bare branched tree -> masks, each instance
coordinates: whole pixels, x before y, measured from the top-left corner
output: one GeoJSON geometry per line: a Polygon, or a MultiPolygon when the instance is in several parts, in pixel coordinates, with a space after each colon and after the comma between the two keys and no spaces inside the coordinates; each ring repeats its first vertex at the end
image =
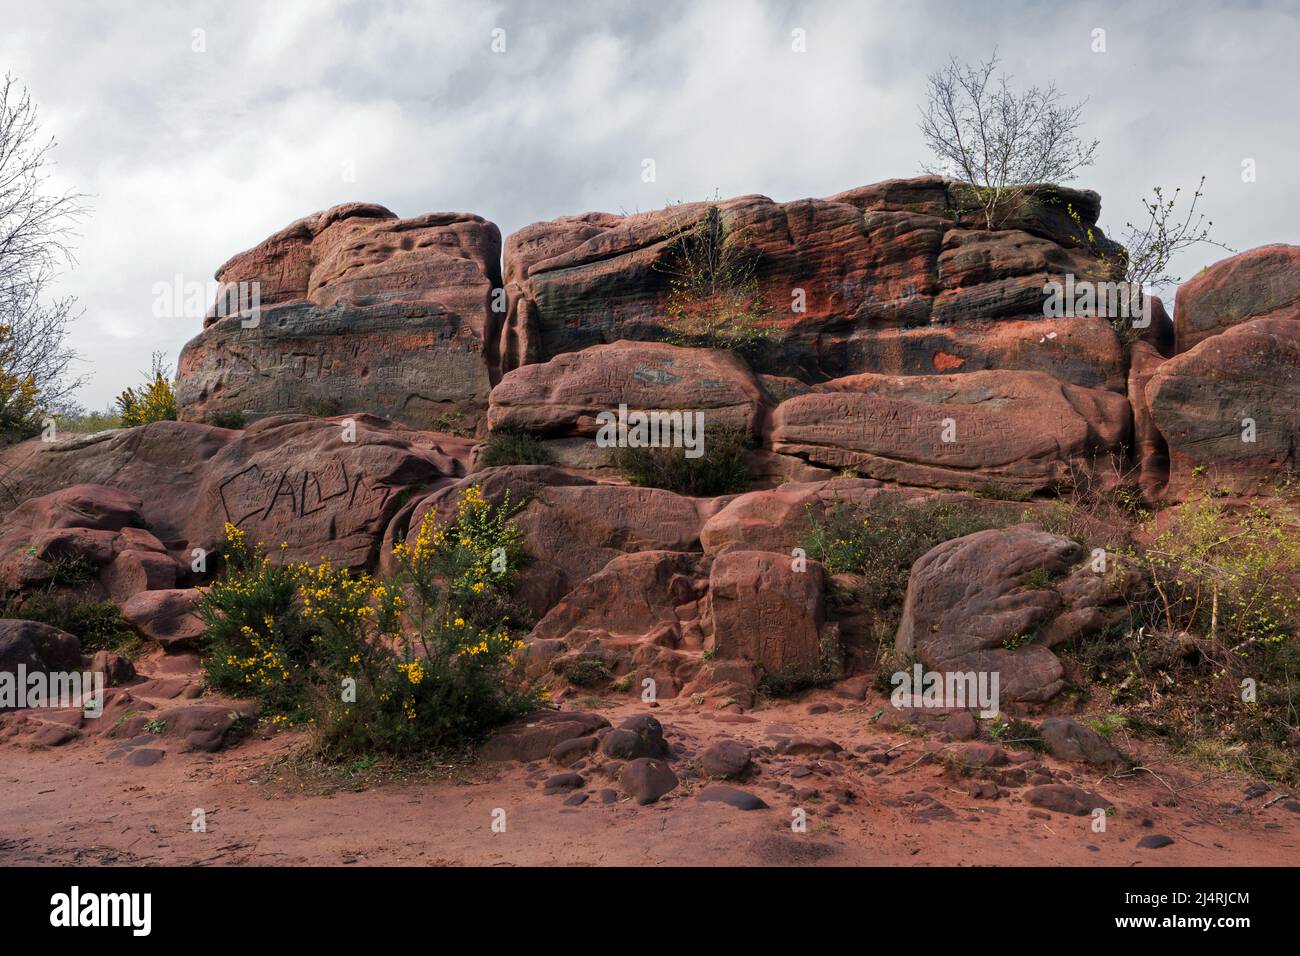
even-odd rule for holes
{"type": "Polygon", "coordinates": [[[925,170],[956,179],[969,186],[973,205],[979,210],[988,228],[993,229],[1007,212],[1009,199],[1029,185],[1062,183],[1072,179],[1079,169],[1092,164],[1099,141],[1083,142],[1078,135],[1084,103],[1066,104],[1056,86],[1034,87],[1019,93],[1012,90],[1005,72],[995,77],[998,61],[997,53],[978,66],[959,64],[954,57],[945,68],[928,76],[927,102],[921,109],[920,129],[937,162],[925,170]]]}
{"type": "Polygon", "coordinates": [[[1168,197],[1161,186],[1153,187],[1151,200],[1141,199],[1146,219],[1140,225],[1127,221],[1123,241],[1126,251],[1124,277],[1132,286],[1155,290],[1179,284],[1181,277],[1169,273],[1169,265],[1174,255],[1185,248],[1202,243],[1216,246],[1230,252],[1236,251],[1211,237],[1212,222],[1196,212],[1198,203],[1203,196],[1205,180],[1202,176],[1184,212],[1177,211],[1182,187],[1177,188],[1168,197]]]}
{"type": "MultiPolygon", "coordinates": [[[[42,137],[37,111],[28,91],[8,74],[0,85],[0,394],[8,382],[10,394],[20,396],[28,413],[59,406],[83,380],[68,374],[77,354],[65,344],[69,325],[77,316],[75,298],[51,298],[48,290],[60,266],[73,263],[71,248],[75,224],[86,212],[83,194],[52,189],[52,153],[56,140],[42,137]]],[[[17,421],[24,413],[16,407],[0,409],[0,417],[17,421]]]]}

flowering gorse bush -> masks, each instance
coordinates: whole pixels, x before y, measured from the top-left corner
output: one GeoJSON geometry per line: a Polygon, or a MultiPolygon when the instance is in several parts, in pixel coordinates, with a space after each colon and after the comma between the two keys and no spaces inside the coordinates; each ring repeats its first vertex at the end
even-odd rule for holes
{"type": "Polygon", "coordinates": [[[129,427],[167,420],[177,420],[177,402],[170,371],[164,362],[162,353],[155,353],[152,358],[152,365],[148,380],[139,389],[127,388],[115,399],[122,426],[129,427]]]}
{"type": "Polygon", "coordinates": [[[506,593],[523,556],[520,532],[510,519],[510,504],[490,505],[474,485],[458,499],[454,519],[441,523],[430,513],[413,536],[393,548],[399,572],[391,582],[331,565],[275,562],[233,526],[226,526],[225,576],[205,593],[199,610],[208,628],[207,675],[213,687],[233,694],[259,697],[274,727],[303,722],[314,724],[320,748],[331,755],[386,753],[407,754],[434,748],[460,747],[536,705],[539,696],[520,681],[518,655],[524,646],[503,621],[483,623],[488,600],[506,593]],[[481,619],[472,618],[465,605],[476,608],[481,619]]]}
{"type": "Polygon", "coordinates": [[[433,607],[445,600],[454,604],[465,619],[489,628],[503,620],[517,624],[524,615],[509,597],[525,555],[522,532],[512,518],[520,508],[512,504],[507,490],[498,506],[487,502],[478,484],[471,485],[458,499],[452,517],[441,520],[433,510],[426,512],[413,536],[395,546],[393,551],[405,583],[416,592],[424,606],[433,607]]]}

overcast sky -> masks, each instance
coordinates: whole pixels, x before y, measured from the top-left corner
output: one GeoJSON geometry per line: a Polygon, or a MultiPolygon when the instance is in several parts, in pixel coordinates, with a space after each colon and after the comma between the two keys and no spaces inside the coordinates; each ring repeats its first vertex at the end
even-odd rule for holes
{"type": "MultiPolygon", "coordinates": [[[[856,185],[916,174],[927,159],[915,123],[927,76],[951,55],[975,61],[996,47],[1018,84],[1055,82],[1070,98],[1088,98],[1085,133],[1102,141],[1097,161],[1075,184],[1100,191],[1109,232],[1142,212],[1138,200],[1155,184],[1190,187],[1207,175],[1205,206],[1219,238],[1238,249],[1300,239],[1300,110],[1295,79],[1300,41],[1300,2],[875,2],[772,0],[569,0],[360,2],[307,0],[123,3],[0,0],[0,66],[28,85],[57,148],[59,182],[93,195],[93,213],[81,228],[77,265],[59,283],[86,309],[72,341],[93,377],[79,399],[101,409],[163,349],[173,361],[201,319],[153,317],[154,286],[163,281],[208,282],[218,264],[304,214],[349,200],[378,201],[402,216],[449,210],[481,213],[508,233],[530,222],[594,209],[626,213],[680,201],[760,192],[778,200],[827,195],[856,185]],[[1242,161],[1255,160],[1258,181],[1242,182],[1242,161]],[[806,53],[791,49],[795,29],[806,31],[806,53]],[[656,182],[641,180],[645,158],[655,160],[656,182]],[[1092,52],[1097,29],[1105,30],[1105,53],[1092,52]],[[505,52],[491,49],[496,29],[504,30],[505,52]]],[[[1184,276],[1227,254],[1207,246],[1174,263],[1184,276]]]]}

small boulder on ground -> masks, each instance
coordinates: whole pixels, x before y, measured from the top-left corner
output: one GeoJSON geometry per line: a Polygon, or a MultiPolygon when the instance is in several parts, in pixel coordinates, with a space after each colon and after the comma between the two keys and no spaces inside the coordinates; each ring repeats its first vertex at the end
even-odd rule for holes
{"type": "Polygon", "coordinates": [[[1039,727],[1039,731],[1049,752],[1058,759],[1068,761],[1108,767],[1125,765],[1129,762],[1106,738],[1096,731],[1071,719],[1054,717],[1044,720],[1039,727]]]}
{"type": "Polygon", "coordinates": [[[703,777],[718,779],[736,779],[745,775],[752,766],[753,748],[748,744],[732,738],[723,738],[712,742],[698,758],[697,768],[703,777]]]}
{"type": "Polygon", "coordinates": [[[649,715],[636,715],[627,719],[604,736],[601,748],[605,755],[614,759],[625,760],[648,757],[666,757],[668,753],[668,746],[663,736],[663,729],[659,721],[649,715]]]}
{"type": "Polygon", "coordinates": [[[677,787],[679,782],[677,777],[663,759],[643,758],[633,759],[622,766],[619,779],[625,793],[637,801],[639,805],[650,805],[677,787]]]}
{"type": "Polygon", "coordinates": [[[1064,784],[1045,784],[1031,788],[1025,792],[1025,799],[1032,805],[1047,810],[1079,816],[1089,815],[1096,809],[1107,809],[1113,806],[1111,801],[1095,793],[1076,787],[1064,784]]]}
{"type": "Polygon", "coordinates": [[[715,785],[704,788],[698,795],[698,799],[703,802],[720,802],[743,811],[766,809],[770,806],[755,795],[732,787],[715,785]]]}
{"type": "Polygon", "coordinates": [[[597,714],[577,711],[542,711],[517,720],[500,729],[480,750],[480,756],[487,760],[516,760],[525,762],[544,759],[559,745],[570,740],[589,736],[599,729],[609,727],[609,720],[597,714]]]}

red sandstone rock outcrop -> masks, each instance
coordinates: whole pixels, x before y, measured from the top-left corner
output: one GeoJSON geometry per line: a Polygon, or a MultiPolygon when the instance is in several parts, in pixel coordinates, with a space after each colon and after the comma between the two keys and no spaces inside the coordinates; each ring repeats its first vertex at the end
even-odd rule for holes
{"type": "Polygon", "coordinates": [[[1117,453],[1129,434],[1129,406],[1121,394],[1069,385],[1038,372],[989,371],[959,375],[903,377],[863,374],[830,381],[824,391],[790,398],[775,410],[771,438],[774,450],[837,469],[850,469],[868,477],[912,485],[971,489],[992,482],[1033,492],[1044,490],[1068,476],[1072,467],[1089,468],[1096,456],[1117,453]]]}
{"type": "Polygon", "coordinates": [[[500,236],[496,226],[475,215],[437,212],[403,220],[379,205],[351,203],[305,217],[219,268],[218,307],[230,300],[227,291],[255,282],[260,293],[260,314],[214,307],[203,332],[184,348],[178,366],[178,402],[185,420],[211,420],[220,413],[239,412],[250,418],[291,412],[366,412],[424,428],[449,417],[471,420],[481,413],[490,387],[498,322],[505,303],[494,313],[492,296],[501,285],[499,270],[500,236]]]}
{"type": "Polygon", "coordinates": [[[1002,702],[1042,702],[1052,698],[1064,687],[1062,666],[1051,648],[1099,631],[1122,615],[1125,590],[1133,584],[1130,572],[1110,558],[1105,571],[1095,569],[1085,549],[1075,541],[1044,531],[1033,524],[983,531],[942,543],[917,560],[911,571],[895,648],[902,657],[914,656],[929,669],[942,672],[998,674],[1002,702]]]}
{"type": "Polygon", "coordinates": [[[1243,494],[1266,494],[1288,470],[1296,469],[1300,441],[1300,319],[1276,316],[1243,322],[1200,341],[1196,346],[1159,365],[1149,374],[1144,391],[1151,421],[1169,448],[1169,495],[1174,501],[1184,497],[1193,486],[1195,469],[1201,469],[1209,488],[1243,494]]]}
{"type": "MultiPolygon", "coordinates": [[[[927,329],[910,335],[898,330],[923,326],[962,326],[984,320],[1042,318],[1045,281],[1068,274],[1100,277],[1101,262],[1085,250],[1101,204],[1095,193],[1051,188],[1024,200],[1022,213],[991,234],[962,219],[943,179],[926,177],[865,186],[826,198],[779,203],[758,195],[719,202],[727,229],[756,254],[763,297],[780,332],[780,344],[761,371],[818,380],[865,371],[949,371],[953,362],[980,368],[1044,369],[1086,386],[1123,387],[1113,331],[1096,326],[1096,344],[1064,363],[1049,350],[1032,348],[1050,327],[1023,326],[988,337],[927,329]]],[[[618,339],[660,339],[668,282],[662,267],[671,256],[674,237],[707,214],[707,202],[626,216],[592,213],[530,225],[506,238],[504,275],[512,299],[499,353],[505,370],[618,339]]],[[[1094,239],[1107,250],[1112,246],[1093,228],[1094,239]]]]}
{"type": "Polygon", "coordinates": [[[401,428],[376,418],[326,419],[284,416],[260,420],[243,432],[192,423],[164,422],[62,442],[29,441],[0,456],[10,492],[21,500],[80,484],[99,484],[138,496],[140,521],[172,553],[189,565],[194,547],[211,551],[220,546],[226,521],[244,529],[250,539],[276,549],[283,541],[285,559],[315,562],[325,558],[350,567],[373,566],[388,522],[400,509],[404,495],[463,474],[469,441],[401,428]]]}
{"type": "Polygon", "coordinates": [[[1277,244],[1251,249],[1216,263],[1181,285],[1177,293],[1174,320],[1178,353],[1187,352],[1207,338],[1244,322],[1260,318],[1282,318],[1300,320],[1300,246],[1277,244]]]}

